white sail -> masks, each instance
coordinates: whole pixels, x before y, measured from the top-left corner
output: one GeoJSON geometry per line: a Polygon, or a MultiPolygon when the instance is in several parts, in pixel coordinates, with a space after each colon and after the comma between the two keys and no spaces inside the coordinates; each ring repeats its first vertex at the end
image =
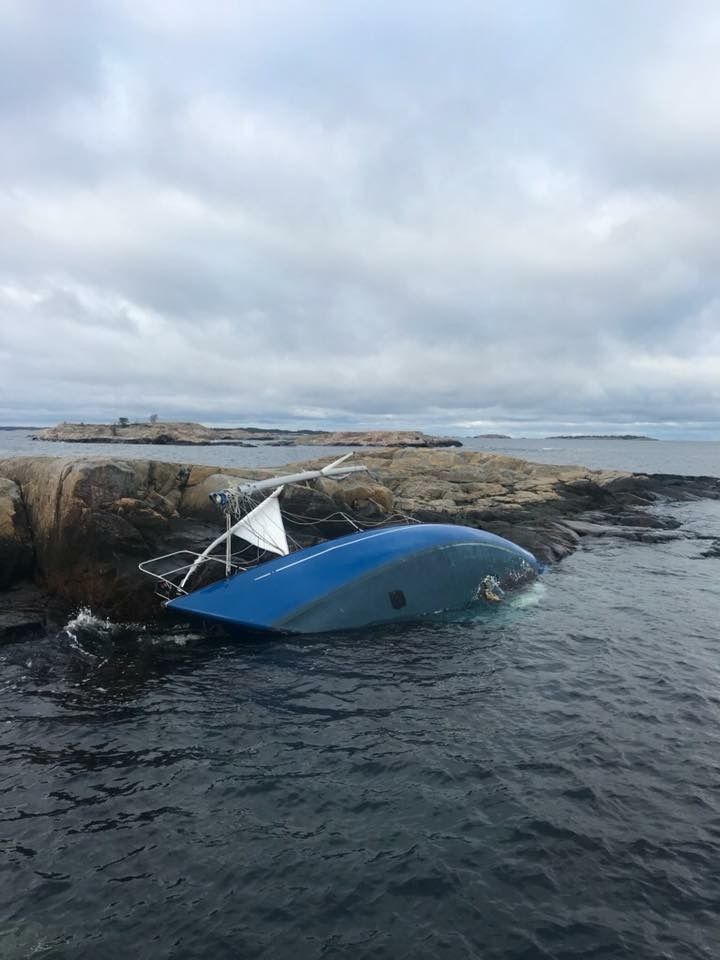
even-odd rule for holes
{"type": "MultiPolygon", "coordinates": [[[[283,488],[279,486],[272,494],[240,520],[231,526],[228,514],[228,528],[205,549],[190,566],[180,584],[180,590],[184,589],[187,583],[195,571],[213,552],[222,542],[227,542],[228,546],[232,535],[236,534],[240,537],[269,551],[284,555],[290,553],[278,502],[278,498],[283,488]]],[[[226,556],[227,568],[225,573],[229,575],[229,548],[226,556]]]]}
{"type": "Polygon", "coordinates": [[[251,511],[230,529],[232,534],[249,542],[264,550],[283,555],[290,553],[278,499],[275,495],[266,499],[251,511]]]}

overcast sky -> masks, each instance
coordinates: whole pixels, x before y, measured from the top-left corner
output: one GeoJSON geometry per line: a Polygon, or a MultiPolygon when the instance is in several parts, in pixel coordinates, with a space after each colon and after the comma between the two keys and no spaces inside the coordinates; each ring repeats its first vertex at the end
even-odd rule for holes
{"type": "Polygon", "coordinates": [[[720,438],[720,4],[690,0],[500,0],[179,1],[173,0],[2,0],[0,10],[0,423],[38,423],[148,415],[218,422],[347,426],[410,425],[442,432],[628,432],[720,438]]]}

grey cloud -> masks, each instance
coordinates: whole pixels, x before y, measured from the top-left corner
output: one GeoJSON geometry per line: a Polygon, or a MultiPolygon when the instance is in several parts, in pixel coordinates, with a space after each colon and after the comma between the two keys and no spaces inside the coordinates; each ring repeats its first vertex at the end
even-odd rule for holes
{"type": "Polygon", "coordinates": [[[93,3],[82,16],[74,4],[8,4],[4,10],[0,133],[8,146],[0,162],[0,420],[92,416],[160,412],[212,419],[426,424],[445,429],[486,421],[537,430],[556,424],[695,423],[717,431],[720,372],[719,258],[720,182],[712,42],[720,21],[711,3],[579,4],[550,0],[513,4],[323,4],[310,2],[185,4],[93,3]]]}

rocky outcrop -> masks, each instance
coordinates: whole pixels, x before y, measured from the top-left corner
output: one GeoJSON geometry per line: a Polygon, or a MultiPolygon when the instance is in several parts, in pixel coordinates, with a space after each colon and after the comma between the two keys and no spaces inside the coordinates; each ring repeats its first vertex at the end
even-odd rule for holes
{"type": "MultiPolygon", "coordinates": [[[[138,562],[183,548],[201,550],[221,529],[222,519],[207,494],[233,485],[240,477],[263,478],[278,470],[223,470],[213,467],[140,460],[26,457],[0,461],[0,582],[6,585],[32,573],[34,581],[69,606],[91,606],[96,613],[117,619],[145,620],[160,610],[152,582],[138,573],[138,562]]],[[[665,495],[677,499],[699,496],[720,497],[720,481],[712,478],[653,477],[567,466],[548,466],[492,454],[445,450],[390,449],[369,451],[361,458],[371,472],[352,475],[342,482],[323,477],[309,485],[287,486],[282,498],[290,534],[300,546],[345,533],[361,523],[385,522],[395,514],[408,514],[420,520],[452,522],[485,528],[525,546],[547,563],[569,554],[584,537],[613,534],[653,542],[673,536],[674,521],[639,509],[665,495]]],[[[290,466],[293,471],[325,465],[326,460],[290,466]]],[[[37,622],[34,600],[26,619],[37,622]]]]}
{"type": "MultiPolygon", "coordinates": [[[[673,526],[673,521],[637,510],[671,491],[676,498],[681,498],[693,483],[689,479],[684,489],[671,478],[669,485],[660,479],[618,471],[594,470],[577,466],[546,465],[484,452],[389,450],[363,454],[362,460],[392,496],[394,510],[427,522],[454,522],[482,528],[508,538],[530,550],[544,562],[557,561],[572,552],[585,534],[573,529],[565,520],[590,515],[616,528],[639,523],[651,529],[673,526]]],[[[342,485],[324,480],[324,489],[336,499],[342,485]]],[[[703,495],[720,495],[720,486],[714,486],[703,485],[703,495]]]]}
{"type": "MultiPolygon", "coordinates": [[[[159,609],[152,582],[138,573],[137,564],[151,557],[181,549],[202,550],[220,529],[221,518],[207,494],[236,482],[241,475],[268,476],[270,471],[230,472],[218,474],[216,468],[172,464],[150,461],[26,457],[0,461],[0,471],[10,502],[15,503],[22,490],[28,531],[32,531],[33,565],[19,566],[21,540],[8,541],[14,552],[4,555],[2,571],[7,584],[31,569],[37,582],[72,606],[87,605],[108,616],[120,619],[145,619],[159,609]]],[[[320,489],[290,487],[284,507],[303,521],[295,530],[291,521],[289,528],[298,543],[305,544],[355,528],[338,514],[338,504],[320,489]]]]}
{"type": "Polygon", "coordinates": [[[267,445],[294,446],[300,445],[362,447],[407,447],[420,448],[443,447],[461,447],[463,443],[453,438],[431,436],[418,431],[350,431],[340,432],[318,431],[287,431],[276,429],[244,428],[214,428],[191,422],[89,424],[64,422],[53,427],[39,430],[32,439],[81,443],[183,445],[193,446],[212,445],[229,445],[244,446],[267,445]]]}
{"type": "MultiPolygon", "coordinates": [[[[150,603],[147,587],[138,576],[137,563],[146,558],[148,549],[165,545],[180,528],[178,508],[187,471],[176,465],[153,462],[113,460],[74,460],[63,458],[19,458],[0,463],[0,474],[10,478],[22,491],[28,520],[33,536],[36,580],[52,593],[75,605],[87,604],[112,615],[122,613],[127,617],[133,609],[142,612],[150,603]]],[[[192,545],[210,531],[183,531],[192,545]]]]}

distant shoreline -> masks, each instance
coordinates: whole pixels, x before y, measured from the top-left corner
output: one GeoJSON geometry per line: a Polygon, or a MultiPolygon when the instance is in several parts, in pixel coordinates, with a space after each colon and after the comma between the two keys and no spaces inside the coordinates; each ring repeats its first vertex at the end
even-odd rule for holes
{"type": "Polygon", "coordinates": [[[549,440],[598,439],[629,440],[635,440],[659,442],[658,438],[644,435],[622,434],[608,434],[604,435],[592,434],[575,434],[573,435],[554,435],[548,436],[542,439],[549,440]]]}

